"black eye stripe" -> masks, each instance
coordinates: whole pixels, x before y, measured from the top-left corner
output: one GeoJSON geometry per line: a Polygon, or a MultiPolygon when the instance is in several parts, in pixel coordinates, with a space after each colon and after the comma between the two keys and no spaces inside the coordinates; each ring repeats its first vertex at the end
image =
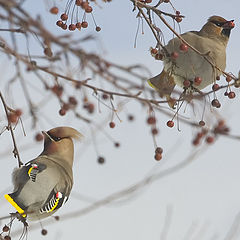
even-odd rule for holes
{"type": "Polygon", "coordinates": [[[60,138],[52,135],[48,132],[47,132],[50,137],[55,141],[58,141],[62,139],[60,138]]]}
{"type": "Polygon", "coordinates": [[[222,27],[225,23],[225,22],[211,21],[211,22],[220,27],[222,27]]]}

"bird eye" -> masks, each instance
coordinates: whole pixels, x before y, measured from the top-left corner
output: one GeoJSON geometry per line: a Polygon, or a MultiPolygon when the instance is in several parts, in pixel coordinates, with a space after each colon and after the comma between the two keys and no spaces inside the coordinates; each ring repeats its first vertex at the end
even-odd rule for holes
{"type": "Polygon", "coordinates": [[[55,142],[62,140],[60,139],[62,138],[51,135],[48,131],[48,135],[55,141],[57,141],[55,142]]]}
{"type": "Polygon", "coordinates": [[[222,22],[212,21],[212,24],[213,22],[216,26],[221,27],[225,24],[222,22]]]}

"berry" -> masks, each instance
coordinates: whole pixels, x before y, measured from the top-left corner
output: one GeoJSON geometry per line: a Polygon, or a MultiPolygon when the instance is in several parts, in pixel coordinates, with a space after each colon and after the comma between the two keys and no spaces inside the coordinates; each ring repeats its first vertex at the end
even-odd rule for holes
{"type": "Polygon", "coordinates": [[[87,13],[91,13],[93,10],[91,6],[87,6],[85,9],[86,14],[87,13]]]}
{"type": "Polygon", "coordinates": [[[164,0],[165,3],[167,3],[171,0],[164,0]]]}
{"type": "Polygon", "coordinates": [[[15,112],[15,113],[19,118],[22,114],[22,110],[20,109],[16,109],[15,112]]]}
{"type": "Polygon", "coordinates": [[[157,55],[158,51],[156,48],[152,48],[151,50],[151,54],[155,55],[156,53],[157,55]]]}
{"type": "Polygon", "coordinates": [[[175,19],[179,24],[182,20],[182,18],[180,17],[176,17],[175,19]]]}
{"type": "Polygon", "coordinates": [[[70,31],[74,31],[76,29],[76,25],[74,24],[70,24],[69,27],[68,27],[70,31]]]}
{"type": "Polygon", "coordinates": [[[218,108],[222,105],[220,103],[217,99],[213,99],[211,103],[212,106],[218,108]]]}
{"type": "Polygon", "coordinates": [[[59,17],[64,21],[66,21],[68,19],[68,15],[65,13],[64,13],[59,17]]]}
{"type": "Polygon", "coordinates": [[[150,125],[152,125],[156,123],[156,118],[151,116],[147,118],[147,123],[150,125]]]}
{"type": "Polygon", "coordinates": [[[54,85],[51,89],[51,91],[59,97],[61,97],[63,93],[63,87],[58,85],[54,85]]]}
{"type": "Polygon", "coordinates": [[[115,142],[114,145],[114,146],[118,148],[119,146],[120,148],[120,143],[119,142],[115,142]]]}
{"type": "Polygon", "coordinates": [[[181,51],[186,52],[188,51],[188,46],[186,44],[182,43],[179,48],[181,51]]]}
{"type": "Polygon", "coordinates": [[[229,93],[226,91],[225,93],[224,91],[224,96],[228,96],[229,93]]]}
{"type": "Polygon", "coordinates": [[[219,89],[220,88],[218,84],[217,85],[216,83],[212,85],[212,90],[215,91],[219,89]]]}
{"type": "Polygon", "coordinates": [[[81,0],[76,0],[75,3],[77,6],[81,6],[81,5],[83,1],[81,0]]]}
{"type": "Polygon", "coordinates": [[[60,217],[58,216],[54,216],[55,220],[58,221],[59,221],[60,217]]]}
{"type": "Polygon", "coordinates": [[[66,110],[63,108],[62,107],[59,111],[59,115],[64,116],[66,114],[66,110]]]}
{"type": "Polygon", "coordinates": [[[41,133],[37,133],[35,136],[35,140],[38,142],[42,141],[43,139],[43,135],[41,133]]]}
{"type": "Polygon", "coordinates": [[[194,80],[194,84],[198,86],[201,84],[202,80],[202,78],[200,77],[195,77],[194,80]]]}
{"type": "Polygon", "coordinates": [[[129,121],[133,121],[134,120],[134,116],[132,115],[128,115],[128,119],[129,121]]]}
{"type": "Polygon", "coordinates": [[[11,240],[11,237],[9,235],[5,235],[7,236],[4,236],[4,240],[11,240]]]}
{"type": "Polygon", "coordinates": [[[197,137],[196,139],[193,140],[192,144],[195,146],[199,145],[200,141],[197,137]]]}
{"type": "Polygon", "coordinates": [[[67,29],[67,24],[64,24],[64,22],[61,26],[62,29],[65,30],[67,29]]]}
{"type": "Polygon", "coordinates": [[[155,154],[156,153],[162,154],[163,153],[163,149],[161,147],[157,147],[155,150],[155,154]]]}
{"type": "Polygon", "coordinates": [[[158,153],[156,153],[154,157],[156,161],[160,161],[162,158],[162,154],[158,153]]]}
{"type": "Polygon", "coordinates": [[[200,127],[201,126],[205,126],[205,122],[202,120],[200,121],[199,122],[200,127]]]}
{"type": "Polygon", "coordinates": [[[86,10],[87,7],[88,9],[89,3],[88,2],[82,2],[81,7],[86,10]]]}
{"type": "Polygon", "coordinates": [[[180,15],[180,11],[176,11],[176,15],[180,15]]]}
{"type": "Polygon", "coordinates": [[[228,98],[231,99],[235,98],[236,94],[235,96],[235,92],[231,91],[228,93],[228,98]]]}
{"type": "Polygon", "coordinates": [[[106,100],[110,97],[108,95],[104,93],[102,96],[102,99],[106,100]]]}
{"type": "Polygon", "coordinates": [[[50,13],[54,14],[58,14],[59,10],[57,7],[53,7],[50,9],[50,13]]]}
{"type": "Polygon", "coordinates": [[[187,88],[191,85],[191,82],[188,80],[184,80],[183,82],[183,86],[187,88]]]}
{"type": "Polygon", "coordinates": [[[50,48],[49,47],[45,47],[47,48],[44,48],[44,54],[48,57],[52,57],[53,54],[50,48]]]}
{"type": "Polygon", "coordinates": [[[87,28],[88,26],[88,22],[84,21],[82,23],[82,28],[87,28]]]}
{"type": "Polygon", "coordinates": [[[171,120],[170,119],[167,123],[167,126],[171,128],[174,126],[174,122],[171,120]]]}
{"type": "Polygon", "coordinates": [[[105,163],[105,159],[102,157],[98,157],[97,161],[98,161],[99,164],[101,164],[105,163]]]}
{"type": "Polygon", "coordinates": [[[8,121],[11,123],[16,123],[18,119],[18,117],[15,113],[12,113],[8,114],[8,121]]]}
{"type": "Polygon", "coordinates": [[[101,27],[97,26],[96,26],[95,30],[98,32],[101,31],[101,27]]]}
{"type": "Polygon", "coordinates": [[[176,53],[175,51],[171,53],[171,58],[173,59],[177,59],[179,55],[177,51],[176,53]]]}
{"type": "Polygon", "coordinates": [[[155,59],[158,60],[162,60],[163,59],[163,55],[158,53],[155,55],[155,59]]]}
{"type": "Polygon", "coordinates": [[[145,3],[148,4],[152,2],[152,0],[145,0],[145,3]]]}
{"type": "Polygon", "coordinates": [[[158,133],[158,129],[154,128],[153,127],[151,131],[153,135],[157,135],[158,133]]]}
{"type": "Polygon", "coordinates": [[[209,136],[207,137],[206,138],[206,142],[210,144],[214,142],[214,137],[210,136],[209,136]]]}
{"type": "Polygon", "coordinates": [[[43,235],[47,235],[47,230],[46,229],[42,229],[41,234],[43,235]]]}
{"type": "Polygon", "coordinates": [[[220,80],[220,76],[217,76],[216,79],[218,82],[220,80]]]}
{"type": "Polygon", "coordinates": [[[2,230],[4,232],[8,232],[9,231],[9,227],[6,225],[5,225],[2,230]]]}
{"type": "Polygon", "coordinates": [[[63,23],[62,20],[58,20],[56,23],[57,26],[61,27],[63,23]]]}
{"type": "Polygon", "coordinates": [[[110,122],[109,124],[110,128],[114,128],[115,127],[115,123],[114,122],[110,122]]]}
{"type": "Polygon", "coordinates": [[[228,81],[229,83],[232,79],[232,77],[228,76],[226,78],[227,83],[228,81]]]}
{"type": "Polygon", "coordinates": [[[79,22],[77,22],[76,25],[75,25],[78,30],[82,29],[81,28],[81,23],[79,22]]]}
{"type": "Polygon", "coordinates": [[[75,97],[71,96],[70,96],[68,100],[70,104],[76,106],[78,103],[75,97]]]}

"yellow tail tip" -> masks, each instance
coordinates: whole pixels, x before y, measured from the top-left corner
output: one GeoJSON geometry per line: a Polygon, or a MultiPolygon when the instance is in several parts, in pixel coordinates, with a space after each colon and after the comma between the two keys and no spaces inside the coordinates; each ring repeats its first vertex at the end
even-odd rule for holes
{"type": "Polygon", "coordinates": [[[9,194],[5,194],[4,196],[9,203],[16,209],[18,213],[22,215],[24,217],[26,217],[26,214],[25,214],[23,209],[20,207],[18,205],[12,198],[9,194]]]}
{"type": "Polygon", "coordinates": [[[157,88],[152,84],[151,79],[148,79],[147,81],[150,86],[154,89],[156,90],[157,88]]]}

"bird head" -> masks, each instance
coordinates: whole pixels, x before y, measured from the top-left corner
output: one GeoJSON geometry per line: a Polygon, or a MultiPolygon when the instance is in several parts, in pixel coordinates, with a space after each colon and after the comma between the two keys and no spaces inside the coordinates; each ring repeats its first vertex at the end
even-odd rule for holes
{"type": "Polygon", "coordinates": [[[44,149],[41,155],[46,155],[56,159],[60,161],[64,161],[64,164],[67,163],[72,167],[73,161],[74,147],[72,139],[79,139],[83,136],[78,131],[73,128],[69,127],[58,127],[50,130],[46,132],[42,131],[44,135],[44,149]]]}
{"type": "Polygon", "coordinates": [[[231,31],[234,27],[235,25],[233,20],[228,21],[222,17],[218,16],[211,16],[208,20],[206,24],[204,25],[200,31],[200,34],[206,36],[210,38],[214,38],[220,40],[225,45],[227,44],[231,31]]]}

